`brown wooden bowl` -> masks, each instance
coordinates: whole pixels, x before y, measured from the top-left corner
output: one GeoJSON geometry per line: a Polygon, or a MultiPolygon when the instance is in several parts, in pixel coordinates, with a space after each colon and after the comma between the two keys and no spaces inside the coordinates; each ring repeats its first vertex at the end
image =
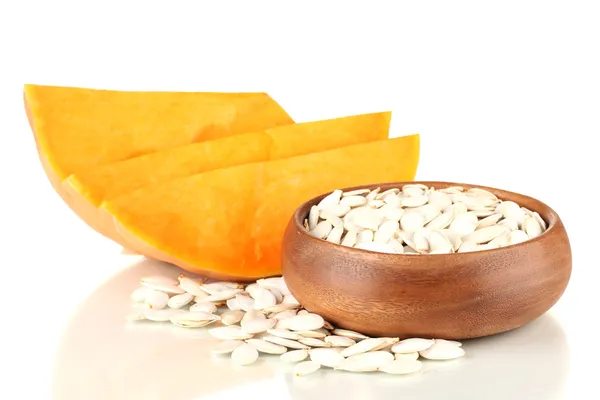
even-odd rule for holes
{"type": "Polygon", "coordinates": [[[537,211],[548,224],[548,228],[542,235],[522,243],[501,248],[474,252],[430,255],[380,253],[338,245],[310,236],[303,225],[311,206],[317,204],[327,193],[302,204],[292,216],[284,235],[282,246],[282,272],[290,291],[308,311],[317,313],[338,327],[357,331],[373,336],[412,337],[463,339],[487,336],[514,329],[534,320],[551,308],[564,293],[570,278],[572,266],[571,248],[566,231],[557,213],[544,203],[528,196],[489,187],[458,183],[425,181],[377,184],[343,189],[374,188],[379,187],[383,190],[412,183],[422,183],[430,187],[441,188],[457,185],[466,189],[476,187],[488,190],[503,200],[511,200],[533,211],[537,211]]]}

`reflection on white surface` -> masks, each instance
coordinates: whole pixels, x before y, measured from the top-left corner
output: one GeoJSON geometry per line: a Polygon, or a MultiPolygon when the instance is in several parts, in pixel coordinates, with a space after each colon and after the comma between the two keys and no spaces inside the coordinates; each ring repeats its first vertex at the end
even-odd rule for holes
{"type": "Polygon", "coordinates": [[[152,274],[165,274],[175,277],[182,271],[164,263],[144,260],[117,275],[96,290],[81,306],[68,326],[58,352],[54,378],[54,398],[64,400],[117,400],[240,399],[242,393],[261,393],[265,398],[302,400],[335,399],[353,400],[388,399],[537,399],[549,400],[561,398],[562,387],[569,370],[567,344],[561,326],[548,314],[518,330],[487,338],[465,341],[466,358],[450,362],[428,362],[423,372],[409,376],[391,376],[378,373],[365,374],[347,373],[325,369],[303,378],[293,377],[290,366],[279,362],[275,356],[261,358],[257,364],[247,367],[234,367],[226,356],[210,356],[209,347],[215,341],[202,329],[184,329],[165,323],[128,323],[123,319],[130,309],[129,293],[136,287],[141,276],[152,274]]]}

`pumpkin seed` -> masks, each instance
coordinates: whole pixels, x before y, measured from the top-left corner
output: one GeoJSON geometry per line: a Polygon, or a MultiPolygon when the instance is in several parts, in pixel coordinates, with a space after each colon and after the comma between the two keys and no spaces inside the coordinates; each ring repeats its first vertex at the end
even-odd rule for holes
{"type": "Polygon", "coordinates": [[[167,293],[163,291],[154,290],[152,293],[147,296],[145,300],[145,304],[148,308],[157,310],[165,308],[168,305],[169,297],[167,293]]]}
{"type": "Polygon", "coordinates": [[[406,360],[413,361],[418,359],[419,357],[419,353],[417,352],[414,352],[410,353],[396,353],[394,354],[395,360],[406,360]]]}
{"type": "Polygon", "coordinates": [[[233,350],[231,354],[231,358],[234,363],[241,366],[249,365],[257,361],[259,356],[258,352],[256,348],[250,344],[244,343],[233,350]]]}
{"type": "Polygon", "coordinates": [[[184,293],[184,294],[175,295],[168,300],[167,305],[172,308],[180,308],[190,303],[194,298],[193,294],[188,293],[184,293]]]}
{"type": "Polygon", "coordinates": [[[286,339],[294,340],[298,340],[303,338],[303,336],[298,333],[290,331],[286,329],[280,328],[276,328],[278,329],[271,329],[267,330],[267,333],[273,336],[274,336],[286,339]]]}
{"type": "Polygon", "coordinates": [[[178,279],[179,281],[179,287],[188,293],[192,294],[194,296],[204,296],[208,293],[202,290],[201,285],[198,281],[181,274],[178,279]]]}
{"type": "Polygon", "coordinates": [[[144,303],[146,299],[149,295],[153,293],[154,289],[152,289],[148,287],[143,286],[138,288],[135,291],[131,293],[130,297],[133,303],[144,303]]]}
{"type": "Polygon", "coordinates": [[[316,330],[322,328],[324,324],[324,320],[321,316],[312,313],[304,314],[300,314],[280,321],[283,327],[293,331],[303,331],[316,330]]]}
{"type": "Polygon", "coordinates": [[[242,325],[242,332],[252,334],[256,334],[264,332],[274,327],[277,321],[270,319],[253,319],[248,321],[242,325]]]}
{"type": "Polygon", "coordinates": [[[352,339],[348,337],[336,335],[325,336],[324,341],[329,344],[333,347],[348,347],[353,345],[357,343],[352,339]]]}
{"type": "Polygon", "coordinates": [[[343,329],[332,329],[332,334],[336,335],[350,338],[355,340],[359,340],[368,339],[369,337],[363,334],[354,331],[343,329]]]}
{"type": "Polygon", "coordinates": [[[357,343],[342,350],[341,354],[345,357],[349,357],[357,354],[364,353],[371,351],[386,342],[385,338],[369,338],[361,341],[357,343]]]}
{"type": "Polygon", "coordinates": [[[421,351],[419,351],[420,356],[427,359],[432,360],[449,360],[461,357],[465,355],[465,352],[462,347],[451,344],[441,342],[437,342],[429,348],[421,351]]]}
{"type": "Polygon", "coordinates": [[[310,347],[297,341],[276,336],[265,336],[261,339],[289,348],[298,349],[309,349],[310,347]]]}
{"type": "Polygon", "coordinates": [[[309,354],[308,350],[304,349],[300,350],[296,350],[288,351],[280,356],[280,359],[285,362],[299,362],[305,360],[309,355],[309,354]]]}
{"type": "Polygon", "coordinates": [[[322,340],[316,338],[304,337],[303,338],[298,340],[298,342],[306,345],[312,347],[331,347],[331,345],[327,343],[322,340]]]}
{"type": "Polygon", "coordinates": [[[189,311],[195,312],[199,312],[216,313],[218,308],[215,303],[207,302],[202,302],[200,303],[196,303],[192,305],[189,309],[189,311]]]}
{"type": "Polygon", "coordinates": [[[321,365],[313,361],[303,361],[299,363],[294,367],[294,372],[293,372],[295,376],[304,376],[312,373],[317,371],[321,366],[321,365]]]}
{"type": "Polygon", "coordinates": [[[309,354],[310,360],[315,362],[321,365],[326,367],[335,368],[342,364],[345,359],[340,353],[340,349],[330,348],[318,348],[316,349],[310,349],[309,354]]]}
{"type": "Polygon", "coordinates": [[[221,314],[221,322],[225,325],[233,325],[239,323],[243,317],[245,313],[243,311],[239,310],[230,310],[221,314]]]}
{"type": "Polygon", "coordinates": [[[390,374],[408,374],[416,372],[422,369],[422,362],[415,360],[409,360],[401,359],[399,360],[392,361],[383,365],[378,368],[379,371],[384,372],[390,374]]]}
{"type": "Polygon", "coordinates": [[[287,348],[283,346],[273,343],[260,339],[249,339],[245,341],[250,344],[256,348],[260,352],[268,354],[274,354],[279,355],[283,354],[287,352],[287,348]]]}
{"type": "Polygon", "coordinates": [[[391,351],[394,353],[413,353],[422,351],[427,349],[434,345],[434,339],[413,338],[409,338],[400,341],[392,346],[391,351]]]}

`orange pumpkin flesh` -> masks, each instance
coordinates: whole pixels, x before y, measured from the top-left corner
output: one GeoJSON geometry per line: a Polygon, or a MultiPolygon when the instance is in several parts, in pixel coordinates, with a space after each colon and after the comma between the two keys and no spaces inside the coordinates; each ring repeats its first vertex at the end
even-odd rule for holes
{"type": "Polygon", "coordinates": [[[104,234],[95,220],[97,212],[69,183],[63,184],[72,174],[83,173],[95,167],[170,148],[264,129],[274,126],[292,124],[294,120],[266,93],[208,93],[186,92],[134,92],[37,85],[25,85],[24,94],[25,107],[35,139],[40,161],[53,187],[75,213],[92,227],[104,234]]]}
{"type": "Polygon", "coordinates": [[[419,159],[419,135],[410,136],[356,145],[274,161],[254,163],[193,175],[155,186],[150,186],[104,202],[103,208],[115,218],[117,229],[123,230],[124,236],[143,246],[143,254],[172,263],[192,272],[222,278],[248,280],[280,274],[280,241],[287,222],[297,206],[312,197],[341,187],[388,181],[414,180],[419,159]]]}

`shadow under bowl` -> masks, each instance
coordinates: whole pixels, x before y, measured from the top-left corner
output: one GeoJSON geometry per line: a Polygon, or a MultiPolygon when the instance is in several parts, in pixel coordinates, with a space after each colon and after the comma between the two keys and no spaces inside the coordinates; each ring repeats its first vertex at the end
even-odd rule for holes
{"type": "Polygon", "coordinates": [[[548,229],[540,236],[518,244],[495,249],[463,253],[424,255],[380,253],[338,245],[311,236],[302,225],[311,207],[319,202],[327,193],[306,202],[297,209],[287,226],[282,243],[282,271],[290,291],[307,310],[317,313],[338,327],[376,336],[441,338],[458,340],[488,336],[520,327],[538,318],[551,308],[563,294],[569,282],[572,266],[571,248],[565,228],[557,213],[541,201],[521,194],[483,186],[459,183],[422,181],[374,184],[343,189],[344,191],[362,188],[374,189],[380,187],[382,191],[407,184],[421,183],[437,189],[453,186],[486,189],[502,200],[510,200],[533,211],[537,211],[548,225],[548,229]]]}

